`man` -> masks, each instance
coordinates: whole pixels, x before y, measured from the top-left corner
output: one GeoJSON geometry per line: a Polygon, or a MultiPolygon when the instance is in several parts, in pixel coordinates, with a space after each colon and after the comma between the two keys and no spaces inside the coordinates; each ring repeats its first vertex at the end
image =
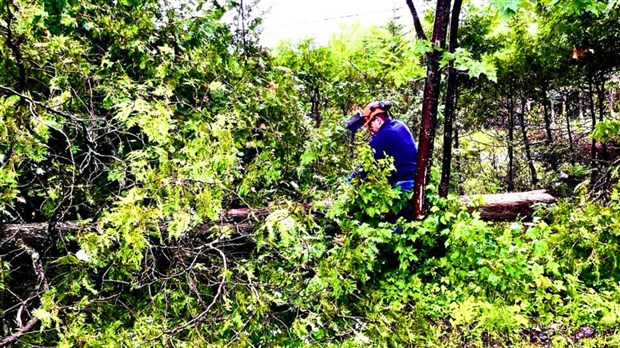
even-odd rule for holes
{"type": "MultiPolygon", "coordinates": [[[[387,179],[394,188],[400,188],[401,191],[408,192],[413,190],[413,186],[416,167],[417,153],[417,148],[412,135],[408,127],[401,121],[392,119],[389,111],[391,107],[391,103],[386,101],[375,101],[368,104],[362,111],[355,114],[351,117],[347,123],[347,128],[353,132],[362,127],[366,128],[372,135],[370,142],[370,146],[374,151],[374,158],[377,160],[388,156],[392,156],[395,169],[387,179]]],[[[397,216],[409,217],[410,211],[408,204],[407,209],[403,209],[397,216]]],[[[349,178],[360,175],[356,170],[349,178]]]]}
{"type": "Polygon", "coordinates": [[[362,111],[355,114],[351,117],[347,123],[347,128],[354,132],[363,127],[367,129],[372,135],[370,142],[370,146],[374,151],[374,155],[375,161],[390,155],[394,160],[395,171],[387,178],[393,187],[399,187],[405,191],[409,191],[413,189],[413,182],[416,168],[417,152],[417,148],[412,135],[408,127],[402,121],[391,119],[389,111],[392,103],[383,101],[375,101],[368,104],[362,111]]]}

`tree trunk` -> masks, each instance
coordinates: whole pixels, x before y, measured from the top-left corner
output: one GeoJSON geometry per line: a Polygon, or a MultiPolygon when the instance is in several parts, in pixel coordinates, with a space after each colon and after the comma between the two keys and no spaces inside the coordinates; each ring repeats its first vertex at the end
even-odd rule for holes
{"type": "MultiPolygon", "coordinates": [[[[433,159],[432,155],[434,151],[435,147],[436,135],[438,127],[437,114],[438,114],[437,109],[439,103],[440,95],[440,85],[441,73],[438,73],[439,78],[437,82],[437,100],[435,106],[435,111],[432,115],[431,133],[430,140],[430,152],[429,159],[427,164],[427,168],[433,168],[433,159]]],[[[446,10],[444,15],[445,17],[442,21],[443,26],[442,31],[444,34],[444,38],[440,45],[442,53],[445,49],[445,41],[447,37],[448,29],[448,24],[450,19],[450,15],[449,8],[451,0],[448,0],[446,10]]],[[[429,183],[430,181],[431,171],[427,169],[425,183],[429,183]]],[[[438,59],[440,62],[441,58],[441,54],[438,59]]],[[[424,209],[427,209],[426,205],[424,209]]]]}
{"type": "Polygon", "coordinates": [[[549,164],[551,168],[554,172],[557,171],[558,165],[557,160],[554,149],[552,147],[553,142],[552,127],[552,121],[550,115],[550,110],[549,110],[552,106],[547,96],[548,89],[546,81],[543,86],[543,94],[542,98],[543,108],[543,113],[545,125],[546,137],[545,143],[546,147],[545,151],[547,152],[549,160],[549,164]]]}
{"type": "Polygon", "coordinates": [[[520,124],[524,145],[527,160],[530,171],[531,177],[531,182],[534,187],[538,184],[537,176],[535,167],[532,158],[529,140],[528,140],[526,128],[524,119],[525,119],[526,100],[524,96],[521,96],[521,109],[519,114],[520,124]]]}
{"type": "MultiPolygon", "coordinates": [[[[459,198],[462,203],[470,206],[470,211],[480,211],[482,220],[493,221],[500,221],[528,216],[532,213],[531,205],[535,203],[554,203],[557,199],[543,190],[536,191],[481,195],[482,203],[478,206],[471,206],[472,197],[465,195],[459,198]]],[[[27,224],[0,224],[0,244],[12,240],[20,240],[37,250],[42,250],[48,247],[52,240],[48,237],[49,223],[29,223],[27,224]]],[[[247,208],[229,209],[223,216],[224,226],[232,228],[240,232],[247,232],[255,228],[255,218],[268,216],[272,211],[268,208],[253,209],[247,208]]],[[[69,232],[87,228],[96,228],[96,223],[88,223],[77,221],[57,222],[52,228],[57,232],[69,232]]],[[[312,204],[303,204],[298,207],[307,212],[321,211],[323,209],[327,209],[332,205],[328,202],[321,202],[317,207],[312,204]]],[[[211,233],[213,224],[205,224],[194,227],[194,233],[202,233],[207,231],[211,233]]],[[[162,223],[161,230],[166,230],[166,225],[162,223]]]]}
{"type": "MultiPolygon", "coordinates": [[[[448,193],[451,174],[452,152],[453,124],[454,117],[457,101],[457,94],[458,72],[454,67],[454,62],[450,61],[449,65],[444,113],[443,155],[442,162],[442,170],[441,179],[439,187],[439,196],[446,198],[448,193]]],[[[462,0],[454,0],[450,21],[449,46],[449,52],[453,54],[458,46],[458,29],[462,0]]]]}
{"type": "Polygon", "coordinates": [[[580,123],[585,120],[585,107],[584,102],[583,91],[584,90],[580,89],[578,95],[578,103],[579,109],[578,107],[578,112],[580,123]]]}
{"type": "Polygon", "coordinates": [[[508,108],[509,115],[508,136],[508,161],[509,159],[508,168],[508,172],[507,187],[508,191],[514,191],[514,109],[513,90],[511,85],[510,90],[508,108]]]}
{"type": "Polygon", "coordinates": [[[568,139],[569,143],[570,155],[570,161],[571,165],[575,165],[575,153],[574,149],[573,138],[570,123],[571,119],[570,114],[571,116],[571,108],[570,99],[567,95],[566,97],[565,106],[566,110],[565,110],[564,114],[566,118],[566,123],[568,139]]]}
{"type": "Polygon", "coordinates": [[[413,203],[414,205],[414,216],[417,217],[423,215],[424,197],[424,190],[427,168],[431,154],[431,148],[432,122],[437,113],[440,81],[439,64],[441,56],[441,47],[444,47],[446,34],[445,29],[448,16],[450,0],[438,0],[436,9],[432,40],[433,49],[429,54],[427,65],[427,73],[424,91],[421,126],[418,145],[419,147],[415,179],[413,203]]]}
{"type": "Polygon", "coordinates": [[[313,87],[311,96],[310,97],[311,106],[311,110],[310,112],[315,119],[315,125],[317,128],[320,127],[322,121],[321,114],[321,110],[320,106],[321,102],[321,94],[318,85],[313,87]]]}
{"type": "MultiPolygon", "coordinates": [[[[608,145],[606,141],[601,143],[601,149],[599,159],[598,168],[600,168],[600,177],[598,177],[595,189],[602,192],[602,197],[606,197],[610,190],[611,172],[607,170],[604,170],[609,164],[608,145]]],[[[601,73],[600,80],[596,82],[597,102],[599,117],[598,121],[602,123],[605,119],[605,78],[601,73]]]]}
{"type": "MultiPolygon", "coordinates": [[[[509,220],[513,220],[518,217],[524,217],[529,216],[533,213],[532,205],[536,203],[553,203],[557,200],[544,190],[536,190],[536,191],[496,194],[482,195],[483,204],[476,209],[480,212],[481,218],[485,220],[502,221],[509,220]]],[[[468,196],[461,196],[460,201],[467,205],[471,200],[468,196]]]]}
{"type": "Polygon", "coordinates": [[[552,132],[551,119],[549,113],[549,101],[547,97],[547,90],[546,83],[543,89],[543,94],[542,99],[544,119],[545,124],[546,138],[546,144],[549,145],[552,143],[553,139],[552,132]]]}
{"type": "MultiPolygon", "coordinates": [[[[594,100],[593,93],[593,84],[592,77],[589,73],[588,78],[588,98],[590,110],[591,120],[591,132],[594,132],[596,124],[596,116],[594,100]]],[[[591,187],[595,183],[597,175],[597,157],[596,140],[592,137],[591,146],[591,179],[590,183],[591,187]]]]}
{"type": "MultiPolygon", "coordinates": [[[[457,156],[455,163],[455,170],[458,176],[457,177],[457,191],[460,195],[464,193],[462,187],[461,182],[462,184],[461,171],[461,162],[459,158],[457,156]]],[[[459,150],[460,146],[459,128],[457,127],[454,131],[454,148],[459,150]]]]}

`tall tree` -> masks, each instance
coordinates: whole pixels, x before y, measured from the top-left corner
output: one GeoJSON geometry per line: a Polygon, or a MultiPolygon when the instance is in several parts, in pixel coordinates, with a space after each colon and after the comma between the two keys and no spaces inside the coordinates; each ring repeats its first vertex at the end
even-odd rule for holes
{"type": "Polygon", "coordinates": [[[427,71],[424,91],[422,115],[418,145],[419,146],[415,179],[413,202],[414,206],[414,215],[419,216],[423,214],[424,206],[424,187],[426,183],[426,178],[431,156],[432,137],[433,131],[433,121],[436,117],[439,99],[440,86],[441,76],[439,72],[440,60],[442,53],[442,49],[445,44],[447,23],[449,18],[449,0],[438,0],[436,5],[435,16],[431,41],[432,48],[427,57],[427,71]]]}
{"type": "MultiPolygon", "coordinates": [[[[442,170],[441,179],[439,187],[439,196],[446,197],[448,192],[451,174],[452,152],[453,128],[454,116],[457,103],[457,94],[458,72],[454,65],[454,61],[450,60],[448,67],[448,74],[444,113],[443,155],[442,162],[442,170]]],[[[458,32],[459,22],[462,0],[455,0],[452,9],[450,22],[449,45],[449,52],[453,54],[458,46],[458,32]]]]}

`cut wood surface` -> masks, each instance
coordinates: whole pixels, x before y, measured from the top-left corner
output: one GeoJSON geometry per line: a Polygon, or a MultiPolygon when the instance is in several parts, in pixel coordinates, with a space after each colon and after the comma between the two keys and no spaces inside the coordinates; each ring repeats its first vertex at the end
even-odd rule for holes
{"type": "MultiPolygon", "coordinates": [[[[558,200],[544,190],[536,190],[534,191],[494,194],[480,195],[482,201],[480,205],[474,208],[480,212],[482,219],[492,221],[498,221],[515,219],[521,217],[525,217],[530,216],[533,212],[533,205],[539,203],[551,204],[558,200]]],[[[461,203],[471,206],[474,201],[476,196],[460,196],[461,203]]]]}
{"type": "MultiPolygon", "coordinates": [[[[481,195],[481,204],[477,207],[472,203],[477,201],[476,196],[461,196],[460,199],[463,204],[470,206],[470,210],[475,210],[479,211],[482,219],[490,221],[503,221],[531,215],[533,211],[533,205],[537,203],[553,203],[557,200],[543,189],[535,191],[481,195]]],[[[27,241],[32,245],[47,245],[49,223],[29,223],[27,224],[0,224],[0,242],[15,239],[27,241]]],[[[227,210],[223,216],[222,223],[231,228],[246,231],[251,229],[254,225],[251,220],[269,215],[273,210],[269,208],[238,208],[227,210]]],[[[77,230],[84,224],[79,221],[68,221],[55,224],[54,231],[65,232],[77,230]]],[[[319,205],[305,204],[301,206],[305,211],[326,209],[330,206],[329,202],[323,202],[319,205]]],[[[209,229],[213,223],[202,226],[198,226],[197,230],[201,231],[209,229]]]]}

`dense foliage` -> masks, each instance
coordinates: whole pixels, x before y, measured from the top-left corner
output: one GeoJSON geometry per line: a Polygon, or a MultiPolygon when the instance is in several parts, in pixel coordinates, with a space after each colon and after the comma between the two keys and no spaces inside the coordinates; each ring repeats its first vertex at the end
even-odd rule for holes
{"type": "Polygon", "coordinates": [[[387,216],[410,202],[410,195],[391,189],[385,175],[391,170],[390,160],[373,162],[366,135],[350,136],[342,123],[356,106],[378,98],[394,101],[394,114],[416,131],[419,126],[427,54],[433,47],[393,20],[378,28],[351,28],[336,35],[323,47],[310,39],[266,50],[256,40],[261,21],[244,2],[200,2],[45,0],[4,0],[0,9],[0,247],[0,343],[24,346],[345,346],[433,346],[620,345],[620,197],[617,159],[620,34],[618,1],[566,1],[527,3],[508,1],[491,8],[465,8],[457,51],[443,54],[443,67],[451,61],[460,72],[451,192],[471,194],[546,187],[565,197],[553,206],[540,207],[532,217],[501,223],[486,222],[462,205],[457,196],[438,197],[439,165],[435,162],[426,191],[428,210],[423,220],[387,222],[387,216]],[[227,209],[270,207],[267,218],[251,214],[243,221],[231,221],[227,209]],[[364,179],[343,180],[361,162],[369,175],[364,179]],[[47,228],[34,234],[26,224],[43,222],[47,228]],[[22,230],[9,234],[8,224],[22,224],[22,230]],[[67,228],[65,222],[78,220],[79,228],[67,228]]]}

